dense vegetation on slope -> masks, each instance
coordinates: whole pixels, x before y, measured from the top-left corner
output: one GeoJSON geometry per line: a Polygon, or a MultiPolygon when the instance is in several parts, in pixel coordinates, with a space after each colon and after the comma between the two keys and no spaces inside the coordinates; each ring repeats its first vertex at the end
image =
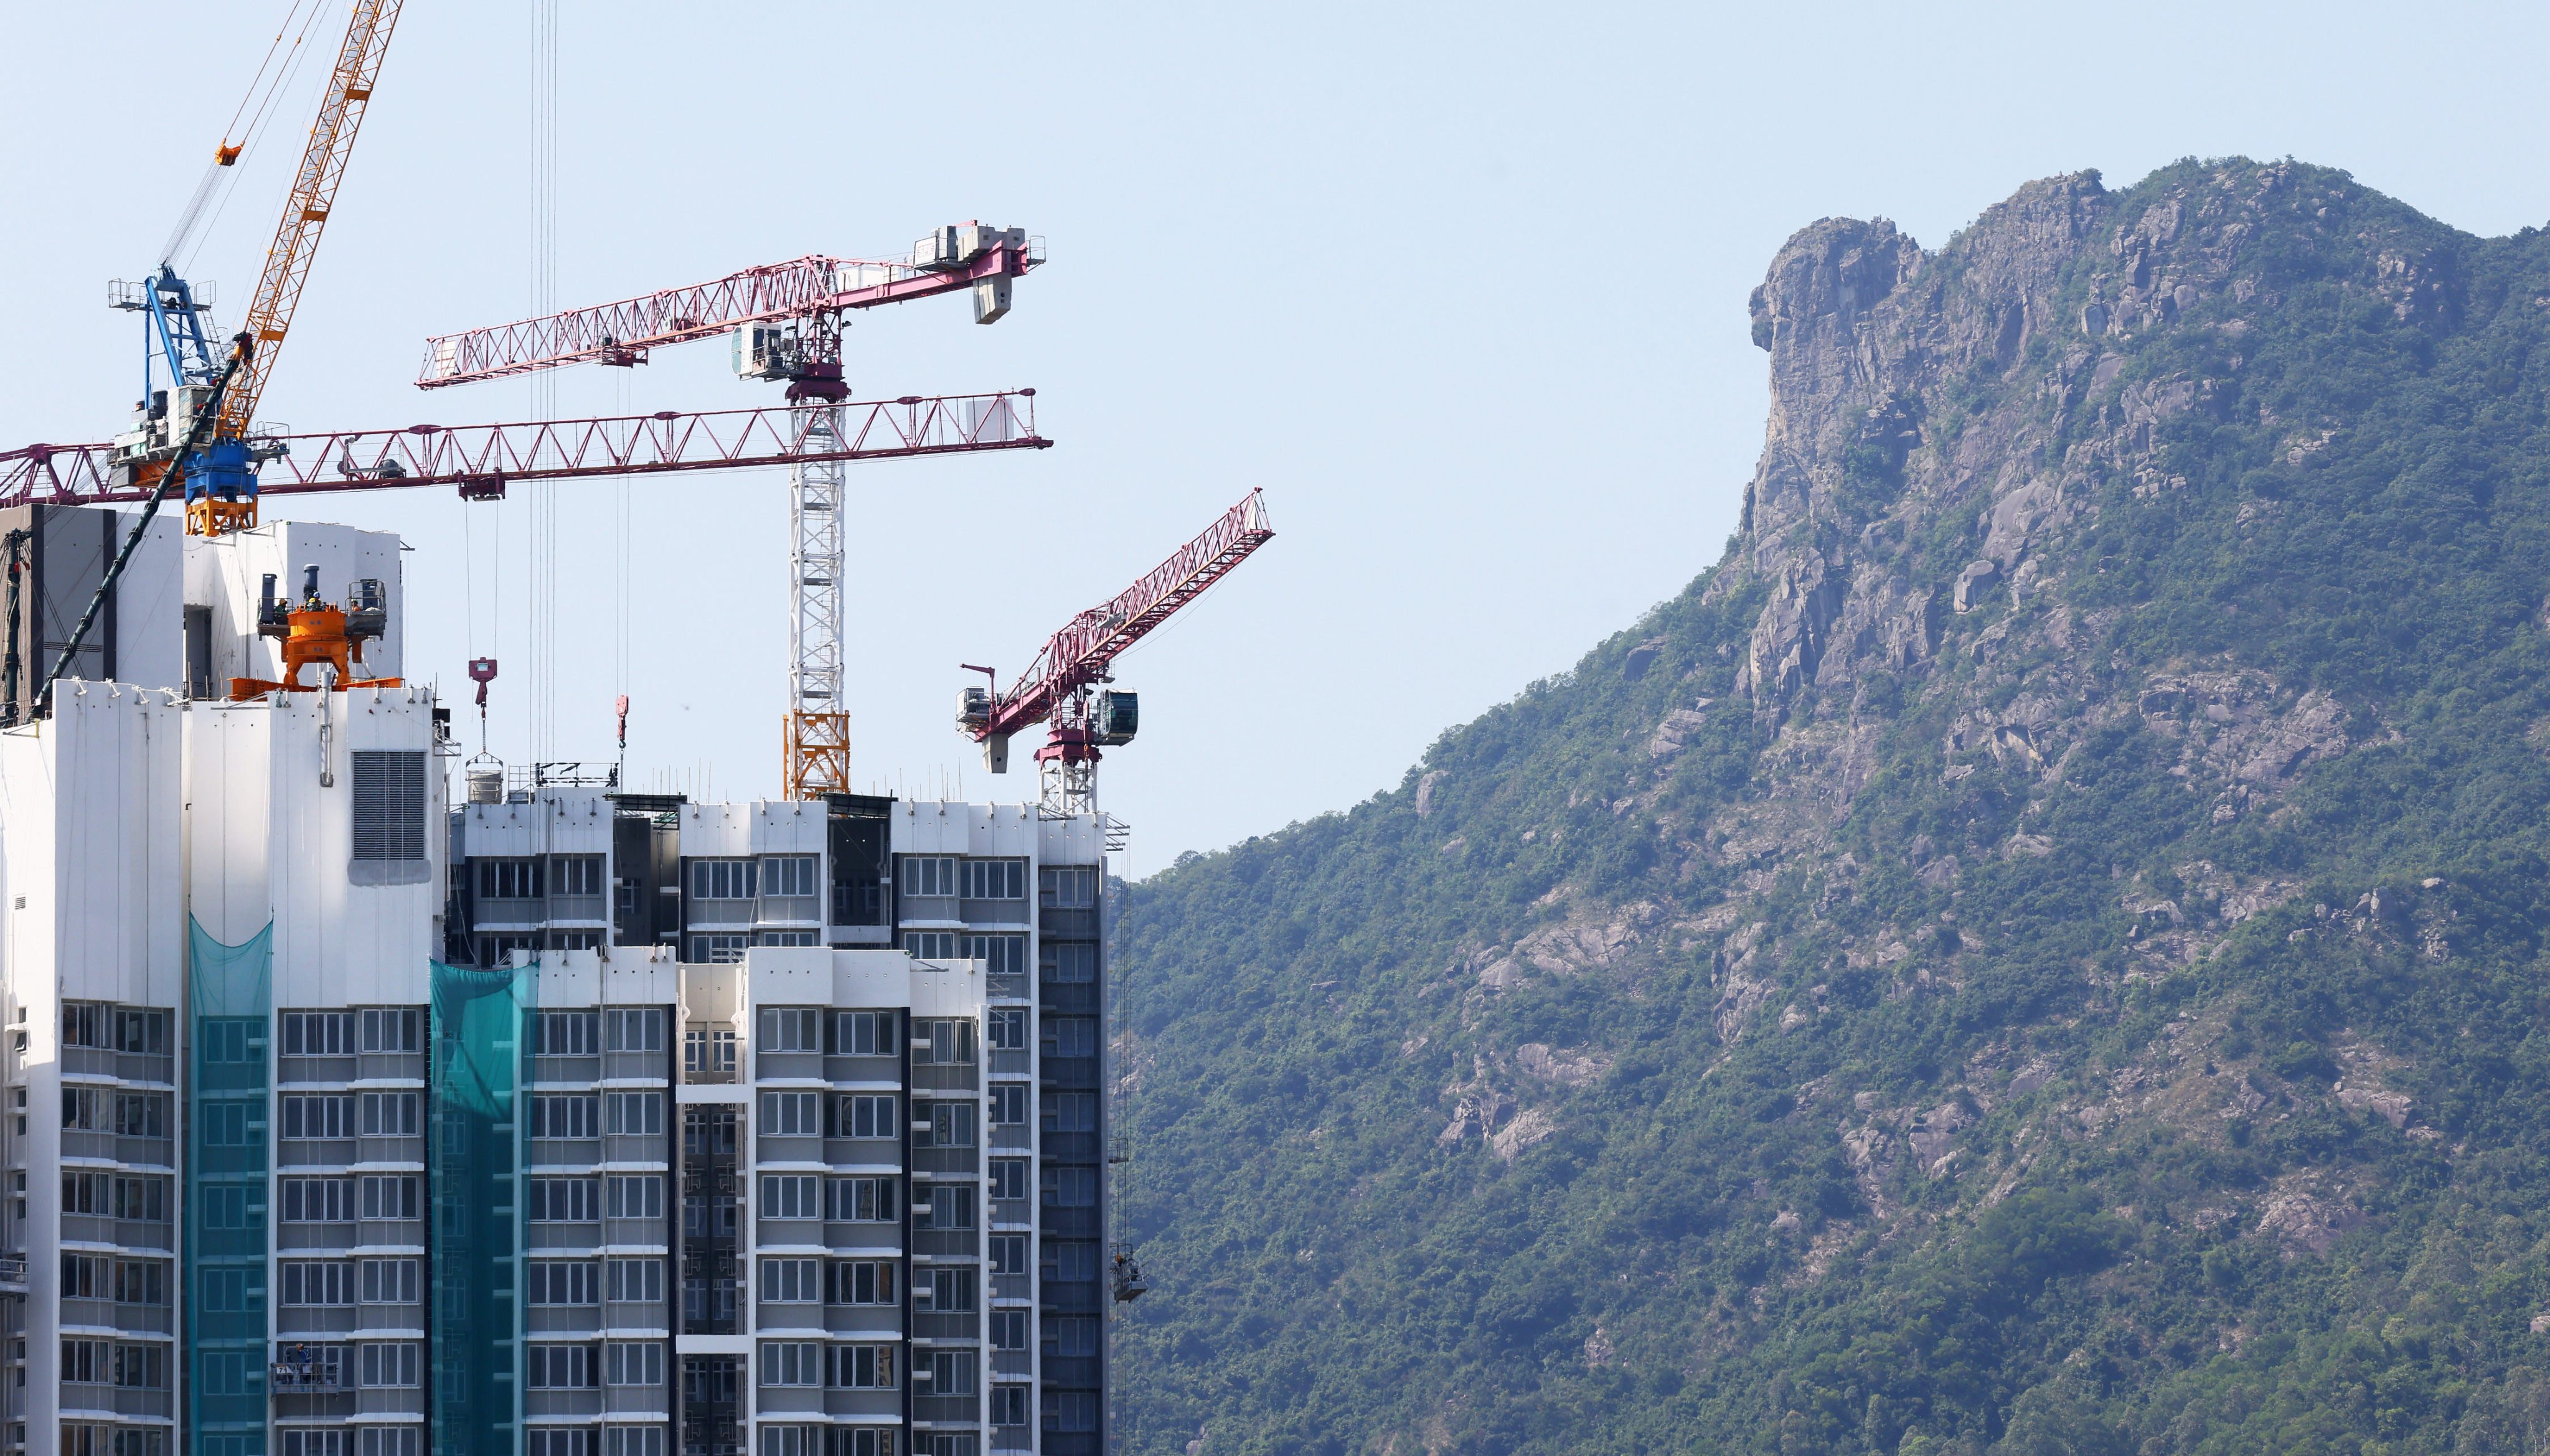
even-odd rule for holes
{"type": "Polygon", "coordinates": [[[1774,369],[1775,425],[1741,532],[1719,565],[1565,675],[1443,736],[1398,791],[1126,887],[1120,915],[1118,1070],[1136,1156],[1124,1220],[1158,1289],[1119,1325],[1125,1449],[1137,1452],[2478,1452],[2550,1450],[2550,1071],[2544,1021],[2550,729],[2550,236],[2474,240],[2318,168],[2190,160],[2112,194],[2092,175],[2035,184],[1931,254],[1880,224],[1820,222],[1785,248],[1755,312],[1774,369]]]}

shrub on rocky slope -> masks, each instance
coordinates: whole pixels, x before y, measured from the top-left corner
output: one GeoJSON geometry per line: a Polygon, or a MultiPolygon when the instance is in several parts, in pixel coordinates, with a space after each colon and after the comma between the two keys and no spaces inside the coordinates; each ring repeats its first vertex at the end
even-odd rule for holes
{"type": "Polygon", "coordinates": [[[2090,173],[2031,184],[1932,252],[1881,222],[1819,221],[1783,247],[1751,306],[1774,385],[1767,439],[1740,530],[1716,567],[1566,674],[1442,736],[1399,790],[1123,890],[1117,1070],[1137,1154],[1124,1219],[1156,1284],[1119,1328],[1122,1429],[1130,1452],[2426,1452],[2550,1450],[2550,1066],[2543,1035],[2550,565],[2550,238],[2471,239],[2320,167],[2186,161],[2115,193],[2090,173]]]}

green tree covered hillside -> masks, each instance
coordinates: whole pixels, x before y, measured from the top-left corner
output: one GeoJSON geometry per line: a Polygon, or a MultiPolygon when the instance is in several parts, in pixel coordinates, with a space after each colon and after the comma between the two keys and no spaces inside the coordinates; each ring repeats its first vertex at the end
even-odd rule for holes
{"type": "Polygon", "coordinates": [[[1124,1449],[1144,1453],[2459,1453],[2550,1450],[2550,237],[2469,238],[2325,168],[2188,160],[2117,192],[2090,173],[2033,183],[1931,252],[1883,222],[1819,221],[1783,247],[1751,305],[1773,404],[1742,530],[1689,589],[1553,679],[1439,739],[1395,793],[1173,868],[1121,894],[1117,1073],[1135,1153],[1124,1221],[1155,1284],[1118,1327],[1124,1449]]]}

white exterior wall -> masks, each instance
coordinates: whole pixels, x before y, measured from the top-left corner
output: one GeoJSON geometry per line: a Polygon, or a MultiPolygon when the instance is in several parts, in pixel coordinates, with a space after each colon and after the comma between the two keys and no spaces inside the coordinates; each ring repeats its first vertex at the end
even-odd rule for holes
{"type": "Polygon", "coordinates": [[[297,597],[305,565],[318,564],[321,595],[332,603],[343,603],[353,579],[376,578],[383,581],[389,628],[382,638],[365,644],[365,659],[356,671],[363,677],[403,676],[403,594],[401,544],[398,535],[322,523],[283,521],[216,537],[184,536],[184,601],[211,607],[212,665],[215,684],[225,687],[232,676],[279,681],[282,673],[278,642],[255,635],[262,574],[275,573],[277,596],[297,597]]]}
{"type": "Polygon", "coordinates": [[[105,684],[65,682],[57,687],[54,719],[0,734],[0,977],[5,977],[12,1051],[7,1136],[13,1167],[7,1205],[11,1246],[27,1251],[24,1378],[8,1419],[25,1422],[35,1450],[50,1450],[58,1419],[111,1414],[63,1407],[60,1379],[61,1214],[57,1176],[63,1168],[61,1004],[66,999],[173,1009],[179,997],[183,925],[178,866],[182,710],[169,693],[105,684]]]}
{"type": "Polygon", "coordinates": [[[353,884],[351,753],[380,750],[430,753],[434,745],[430,689],[402,688],[281,695],[247,704],[196,705],[192,777],[190,879],[196,919],[215,939],[235,946],[273,923],[274,1006],[316,1009],[376,1005],[420,1005],[428,1000],[428,961],[441,950],[437,922],[442,908],[442,777],[429,758],[425,870],[408,884],[353,884]]]}

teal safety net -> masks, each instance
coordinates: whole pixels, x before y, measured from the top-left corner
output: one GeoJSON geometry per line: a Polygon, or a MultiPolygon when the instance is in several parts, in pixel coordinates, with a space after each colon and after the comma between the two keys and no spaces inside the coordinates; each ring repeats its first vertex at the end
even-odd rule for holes
{"type": "Polygon", "coordinates": [[[519,1301],[521,1249],[518,1192],[517,1101],[523,1021],[536,982],[533,970],[475,970],[432,964],[430,1185],[433,1192],[433,1456],[505,1456],[520,1449],[522,1309],[519,1301]]]}
{"type": "Polygon", "coordinates": [[[186,1309],[185,1342],[192,1383],[185,1411],[190,1456],[266,1456],[267,1301],[268,1047],[270,1010],[271,924],[240,946],[220,943],[190,918],[190,1106],[184,1194],[186,1309]]]}

